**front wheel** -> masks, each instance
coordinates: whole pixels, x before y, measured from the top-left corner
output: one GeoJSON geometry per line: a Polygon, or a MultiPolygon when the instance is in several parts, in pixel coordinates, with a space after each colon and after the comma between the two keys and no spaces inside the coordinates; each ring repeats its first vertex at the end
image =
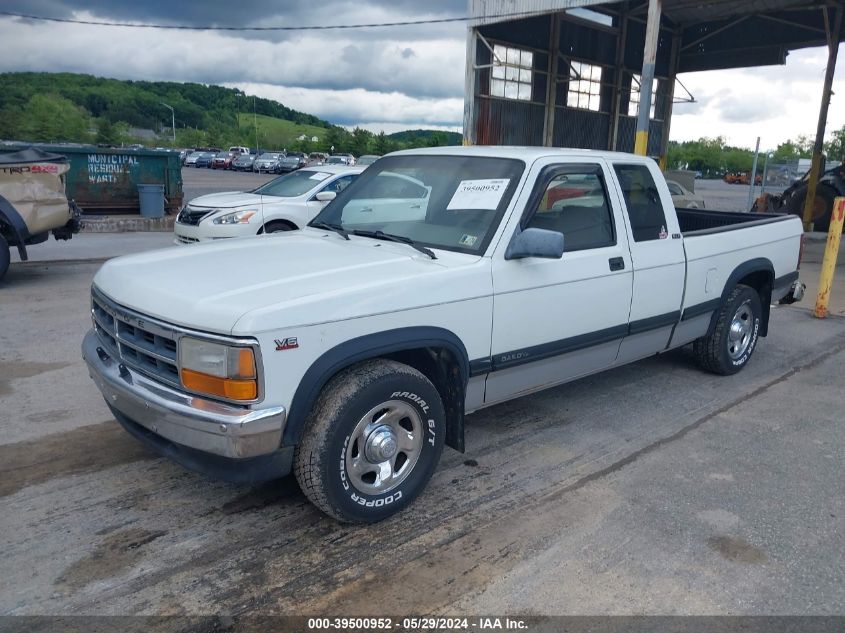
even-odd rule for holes
{"type": "Polygon", "coordinates": [[[762,308],[760,297],[755,289],[744,285],[736,285],[721,308],[712,334],[696,340],[693,345],[695,355],[700,365],[708,371],[723,375],[736,374],[747,364],[757,345],[761,320],[762,308]]]}
{"type": "Polygon", "coordinates": [[[411,503],[426,486],[436,467],[443,447],[445,431],[445,414],[439,393],[432,383],[416,369],[395,361],[379,359],[358,364],[339,373],[323,389],[306,423],[302,442],[297,448],[294,460],[294,472],[301,488],[310,501],[326,514],[340,521],[354,523],[373,523],[393,515],[411,503]]]}

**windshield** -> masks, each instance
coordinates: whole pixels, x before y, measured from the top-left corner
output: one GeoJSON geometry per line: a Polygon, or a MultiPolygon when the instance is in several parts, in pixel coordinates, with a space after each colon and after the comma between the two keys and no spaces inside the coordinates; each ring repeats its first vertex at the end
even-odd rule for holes
{"type": "Polygon", "coordinates": [[[330,157],[326,160],[326,164],[344,164],[346,163],[346,159],[341,157],[333,156],[331,157],[330,157]]]}
{"type": "Polygon", "coordinates": [[[260,155],[259,159],[274,159],[278,158],[279,154],[269,153],[265,153],[260,155]]]}
{"type": "Polygon", "coordinates": [[[338,224],[348,231],[379,231],[404,237],[427,246],[460,252],[479,254],[486,249],[516,188],[524,169],[524,164],[519,160],[471,156],[423,155],[407,155],[381,158],[368,168],[319,213],[312,223],[338,224]]]}
{"type": "Polygon", "coordinates": [[[299,170],[275,179],[254,190],[252,193],[281,197],[294,197],[303,195],[315,187],[321,182],[330,176],[330,174],[322,172],[307,170],[299,170]]]}

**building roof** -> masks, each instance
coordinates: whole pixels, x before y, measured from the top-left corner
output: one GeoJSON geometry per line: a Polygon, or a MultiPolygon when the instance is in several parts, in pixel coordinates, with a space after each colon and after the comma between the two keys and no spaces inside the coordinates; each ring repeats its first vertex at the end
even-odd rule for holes
{"type": "MultiPolygon", "coordinates": [[[[841,0],[663,0],[662,40],[670,40],[672,32],[680,34],[679,72],[685,72],[780,64],[784,63],[790,50],[827,45],[825,8],[841,6],[841,0]]],[[[617,21],[625,3],[602,0],[468,0],[470,15],[479,18],[472,23],[478,25],[527,20],[533,16],[587,9],[605,14],[617,21]]],[[[627,4],[629,17],[644,23],[649,0],[630,0],[627,4]]],[[[837,39],[845,42],[841,32],[837,39]]],[[[668,41],[660,45],[668,49],[668,41]]],[[[828,17],[832,23],[832,10],[828,17]]]]}

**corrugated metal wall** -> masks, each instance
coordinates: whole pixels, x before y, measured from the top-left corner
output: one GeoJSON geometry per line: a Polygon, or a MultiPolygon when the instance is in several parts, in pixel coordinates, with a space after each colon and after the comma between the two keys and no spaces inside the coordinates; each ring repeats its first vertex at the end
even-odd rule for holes
{"type": "MultiPolygon", "coordinates": [[[[546,123],[546,96],[548,81],[554,81],[550,105],[555,109],[551,140],[552,146],[610,150],[616,94],[617,73],[621,73],[616,150],[633,152],[637,117],[628,116],[629,97],[632,89],[632,74],[638,74],[642,66],[645,25],[639,21],[627,20],[628,37],[624,51],[618,51],[620,16],[614,15],[612,27],[594,26],[585,21],[571,18],[560,13],[479,26],[476,31],[491,45],[502,44],[534,51],[532,96],[530,102],[490,96],[490,68],[476,70],[473,121],[475,142],[481,144],[544,145],[544,127],[546,123]],[[569,60],[603,67],[599,111],[566,106],[569,87],[569,60]],[[550,79],[553,21],[560,18],[558,43],[559,59],[557,76],[550,79]],[[617,56],[621,53],[624,61],[621,69],[616,68],[617,56]]],[[[671,37],[662,31],[658,47],[656,70],[658,80],[655,115],[650,125],[648,153],[654,155],[660,154],[663,129],[663,119],[668,91],[671,37]]],[[[486,44],[479,37],[475,61],[477,67],[492,64],[492,56],[486,44]]]]}

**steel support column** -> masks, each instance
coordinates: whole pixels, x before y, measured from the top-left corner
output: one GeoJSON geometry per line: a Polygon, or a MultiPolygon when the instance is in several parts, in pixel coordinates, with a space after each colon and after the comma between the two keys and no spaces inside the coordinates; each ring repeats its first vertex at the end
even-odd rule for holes
{"type": "Polygon", "coordinates": [[[668,160],[668,150],[672,116],[673,112],[675,84],[680,55],[679,55],[681,39],[682,36],[680,31],[673,32],[672,40],[669,70],[667,84],[667,88],[665,92],[665,104],[663,112],[663,130],[661,138],[660,159],[660,165],[662,170],[666,171],[668,160]]]}
{"type": "MultiPolygon", "coordinates": [[[[834,17],[833,29],[827,28],[828,50],[828,58],[818,123],[812,159],[812,163],[804,205],[803,214],[803,222],[805,231],[811,231],[813,227],[813,211],[815,203],[817,184],[824,159],[823,152],[823,144],[829,105],[832,92],[832,85],[837,59],[842,20],[842,6],[836,6],[834,17]]],[[[825,24],[829,27],[827,8],[823,8],[825,19],[825,24]]]]}
{"type": "Polygon", "coordinates": [[[543,137],[543,145],[549,147],[553,146],[556,109],[557,80],[559,65],[560,14],[555,13],[551,18],[549,56],[547,83],[547,89],[545,101],[545,111],[543,137]]]}
{"type": "Polygon", "coordinates": [[[625,71],[625,52],[627,41],[628,11],[628,3],[625,2],[620,12],[620,25],[616,40],[617,48],[616,54],[615,77],[613,88],[612,111],[612,118],[609,131],[608,148],[610,150],[616,151],[618,146],[618,139],[619,121],[621,113],[622,88],[625,71]]]}
{"type": "Polygon", "coordinates": [[[655,64],[660,28],[661,11],[662,0],[649,0],[648,13],[644,50],[644,58],[641,76],[639,110],[635,146],[635,153],[643,156],[647,154],[650,113],[652,98],[652,89],[655,73],[655,64]]]}
{"type": "Polygon", "coordinates": [[[474,114],[476,90],[476,55],[477,33],[475,26],[468,26],[467,31],[466,56],[465,85],[465,91],[463,121],[463,145],[471,145],[475,144],[474,114]]]}

